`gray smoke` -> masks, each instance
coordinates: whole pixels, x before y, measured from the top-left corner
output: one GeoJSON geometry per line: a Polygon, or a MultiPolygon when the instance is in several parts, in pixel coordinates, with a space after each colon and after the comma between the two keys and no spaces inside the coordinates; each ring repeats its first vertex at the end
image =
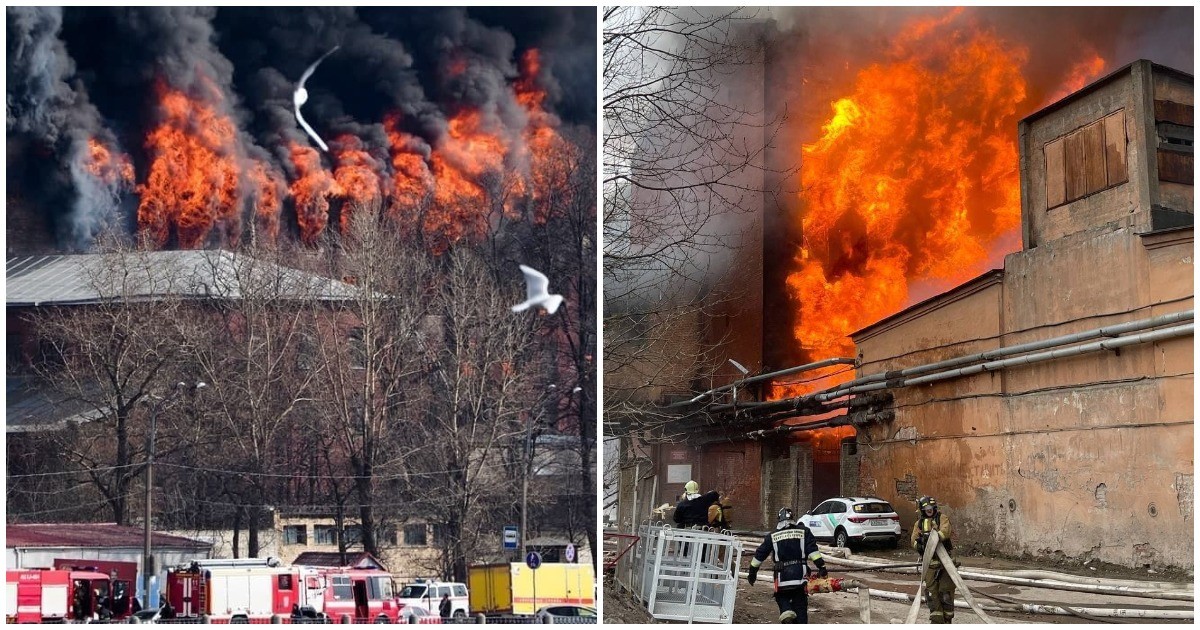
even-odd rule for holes
{"type": "Polygon", "coordinates": [[[89,157],[88,138],[95,138],[116,155],[120,150],[113,135],[102,125],[100,114],[89,100],[86,92],[75,76],[76,67],[59,36],[62,25],[62,9],[57,7],[11,7],[6,11],[8,40],[7,101],[7,133],[28,136],[50,147],[58,157],[57,161],[74,190],[75,196],[70,202],[69,221],[59,225],[60,237],[75,246],[84,246],[94,240],[95,236],[118,220],[122,195],[128,191],[121,179],[106,181],[98,178],[87,170],[86,163],[89,157]]]}

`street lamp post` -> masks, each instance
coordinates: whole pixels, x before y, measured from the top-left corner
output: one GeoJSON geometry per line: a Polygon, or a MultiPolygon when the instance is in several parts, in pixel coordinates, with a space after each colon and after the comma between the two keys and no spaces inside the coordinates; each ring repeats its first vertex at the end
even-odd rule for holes
{"type": "MultiPolygon", "coordinates": [[[[145,483],[145,507],[144,530],[143,567],[143,585],[142,594],[145,608],[150,606],[150,582],[154,571],[152,557],[152,487],[157,418],[161,411],[182,392],[186,384],[178,381],[171,389],[167,396],[159,399],[152,409],[150,419],[150,429],[148,438],[145,483]]],[[[192,387],[197,390],[207,386],[206,382],[198,382],[192,387]]]]}

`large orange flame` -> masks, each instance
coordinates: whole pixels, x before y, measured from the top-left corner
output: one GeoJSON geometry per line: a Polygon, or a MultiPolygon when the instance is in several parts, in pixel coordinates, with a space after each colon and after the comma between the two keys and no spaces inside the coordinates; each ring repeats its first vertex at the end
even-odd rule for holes
{"type": "Polygon", "coordinates": [[[174,225],[179,247],[190,248],[201,247],[215,223],[221,222],[235,241],[240,225],[238,210],[239,176],[235,127],[229,116],[222,112],[223,97],[211,82],[203,79],[200,83],[203,97],[193,96],[160,83],[158,107],[162,120],[145,140],[151,162],[147,179],[138,189],[141,199],[138,209],[138,228],[160,247],[166,244],[174,225]]]}
{"type": "Polygon", "coordinates": [[[289,146],[289,155],[297,175],[288,188],[294,200],[297,219],[302,242],[310,245],[314,244],[327,225],[330,202],[329,198],[334,193],[335,183],[333,177],[322,166],[319,152],[313,148],[293,142],[289,146]]]}
{"type": "Polygon", "coordinates": [[[558,131],[559,121],[542,108],[547,94],[537,81],[541,66],[540,55],[538,49],[529,49],[522,56],[520,66],[520,76],[513,86],[516,99],[526,110],[529,120],[524,136],[523,150],[527,155],[528,183],[521,179],[519,192],[530,195],[533,203],[534,221],[540,223],[545,221],[562,207],[566,200],[551,200],[547,195],[551,189],[564,190],[563,156],[570,148],[558,131]]]}
{"type": "Polygon", "coordinates": [[[1026,98],[1026,84],[1020,70],[1027,52],[980,29],[960,28],[960,9],[935,18],[914,22],[897,37],[887,59],[859,71],[841,99],[830,104],[833,112],[815,141],[802,147],[803,246],[786,284],[801,306],[795,336],[811,358],[847,355],[854,350],[848,334],[904,307],[912,281],[931,281],[947,288],[982,272],[990,244],[1019,225],[1020,206],[1015,133],[1019,105],[1026,98]]]}
{"type": "Polygon", "coordinates": [[[341,228],[344,233],[349,225],[350,218],[354,212],[360,209],[372,209],[380,207],[383,195],[381,168],[379,162],[366,151],[363,143],[359,138],[347,134],[339,137],[333,144],[333,151],[338,165],[334,171],[333,176],[335,183],[334,194],[343,199],[340,218],[341,228]]]}
{"type": "Polygon", "coordinates": [[[260,237],[265,242],[273,242],[278,238],[284,189],[282,174],[263,161],[255,160],[249,172],[250,180],[253,185],[255,216],[260,237]]]}
{"type": "Polygon", "coordinates": [[[419,139],[401,129],[401,117],[397,112],[385,117],[385,129],[389,138],[391,162],[393,173],[387,214],[406,237],[416,233],[418,220],[434,189],[434,179],[421,148],[423,144],[419,139]]]}

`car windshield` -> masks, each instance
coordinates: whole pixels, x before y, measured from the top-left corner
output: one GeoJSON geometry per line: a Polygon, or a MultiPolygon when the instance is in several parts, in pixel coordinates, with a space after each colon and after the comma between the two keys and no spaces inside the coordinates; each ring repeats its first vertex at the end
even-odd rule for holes
{"type": "Polygon", "coordinates": [[[891,505],[885,502],[870,502],[866,503],[857,504],[853,506],[853,511],[857,513],[878,514],[894,512],[891,505]]]}
{"type": "Polygon", "coordinates": [[[426,588],[424,585],[408,585],[403,588],[399,594],[399,598],[406,599],[415,599],[424,597],[426,588]]]}

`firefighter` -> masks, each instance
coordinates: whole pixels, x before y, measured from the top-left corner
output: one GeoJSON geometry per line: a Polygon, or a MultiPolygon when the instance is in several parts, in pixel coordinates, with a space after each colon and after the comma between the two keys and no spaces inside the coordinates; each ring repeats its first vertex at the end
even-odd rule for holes
{"type": "Polygon", "coordinates": [[[782,508],[778,513],[778,522],[774,531],[767,535],[756,551],[748,573],[748,581],[752,586],[757,578],[757,573],[763,561],[770,555],[774,560],[774,578],[775,598],[780,610],[779,623],[808,623],[806,586],[809,576],[808,560],[817,567],[819,577],[827,576],[825,563],[811,532],[802,522],[793,522],[793,511],[789,508],[782,508]]]}
{"type": "Polygon", "coordinates": [[[711,505],[719,501],[720,495],[716,490],[703,494],[698,494],[699,484],[693,480],[685,483],[685,493],[676,507],[674,514],[674,520],[680,527],[704,526],[708,524],[708,510],[711,505]]]}
{"type": "MultiPolygon", "coordinates": [[[[930,610],[930,624],[952,623],[954,615],[954,605],[955,585],[949,574],[945,571],[939,558],[936,553],[932,557],[925,575],[925,584],[926,602],[930,610]]],[[[914,549],[923,556],[930,531],[937,530],[943,547],[950,554],[953,550],[951,535],[951,527],[949,518],[940,512],[935,497],[925,496],[918,500],[919,516],[912,532],[912,544],[914,549]]]]}
{"type": "Polygon", "coordinates": [[[726,530],[731,529],[731,524],[729,519],[731,515],[732,506],[727,496],[722,496],[719,501],[709,506],[707,514],[709,526],[717,529],[726,530]]]}

